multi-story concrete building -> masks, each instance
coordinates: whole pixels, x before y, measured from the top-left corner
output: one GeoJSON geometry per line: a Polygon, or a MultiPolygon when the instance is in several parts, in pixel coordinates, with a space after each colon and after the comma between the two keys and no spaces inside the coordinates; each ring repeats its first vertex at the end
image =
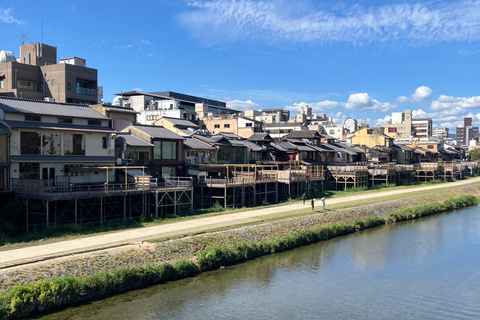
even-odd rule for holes
{"type": "Polygon", "coordinates": [[[412,133],[413,137],[418,138],[428,138],[432,136],[432,129],[433,127],[432,118],[428,118],[424,119],[412,119],[412,133]]]}
{"type": "Polygon", "coordinates": [[[220,133],[232,133],[237,135],[246,139],[255,133],[262,132],[263,130],[263,124],[262,122],[247,118],[244,117],[231,115],[232,116],[218,117],[199,120],[199,123],[202,129],[206,129],[215,134],[220,133]]]}
{"type": "Polygon", "coordinates": [[[475,126],[472,126],[472,118],[470,117],[465,117],[463,126],[458,126],[456,129],[456,136],[457,146],[465,146],[465,147],[469,145],[469,141],[472,140],[477,139],[479,136],[479,127],[475,126]]]}
{"type": "Polygon", "coordinates": [[[407,138],[412,136],[412,110],[407,110],[404,112],[396,112],[392,113],[392,117],[389,123],[381,125],[385,130],[384,131],[385,135],[387,135],[395,139],[400,138],[407,138]]]}
{"type": "Polygon", "coordinates": [[[4,52],[0,56],[0,96],[7,96],[38,100],[48,100],[66,103],[87,104],[100,104],[103,98],[99,93],[103,89],[97,85],[97,69],[87,68],[85,59],[75,57],[60,59],[57,64],[57,48],[37,42],[21,45],[19,58],[15,59],[13,54],[4,52]]]}
{"type": "Polygon", "coordinates": [[[225,102],[188,95],[169,91],[161,92],[155,92],[147,93],[135,91],[119,93],[113,103],[123,107],[131,108],[140,113],[137,120],[141,124],[151,125],[162,117],[166,117],[184,119],[195,122],[199,119],[202,119],[224,114],[232,114],[237,112],[227,108],[225,102]]]}
{"type": "Polygon", "coordinates": [[[448,138],[449,132],[449,128],[445,127],[434,127],[432,130],[432,137],[434,137],[439,138],[443,140],[447,138],[448,138]]]}

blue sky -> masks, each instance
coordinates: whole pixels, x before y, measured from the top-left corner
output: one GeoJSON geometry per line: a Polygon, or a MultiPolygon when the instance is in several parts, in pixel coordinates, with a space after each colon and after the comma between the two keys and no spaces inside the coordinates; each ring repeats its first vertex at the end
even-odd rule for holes
{"type": "Polygon", "coordinates": [[[474,125],[480,125],[480,1],[394,1],[360,0],[356,1],[268,0],[261,1],[239,0],[182,1],[178,0],[122,1],[86,1],[81,2],[45,1],[0,2],[0,50],[12,51],[18,57],[21,31],[28,36],[27,42],[42,41],[42,19],[44,43],[58,47],[58,58],[76,56],[87,59],[87,66],[98,69],[99,85],[104,86],[104,101],[112,101],[115,93],[137,90],[148,92],[168,90],[226,101],[229,107],[240,109],[286,108],[296,113],[303,104],[311,104],[315,112],[324,112],[338,123],[347,117],[367,119],[372,126],[388,121],[390,113],[412,109],[415,117],[433,117],[435,126],[449,126],[452,132],[465,116],[474,116],[474,125]]]}

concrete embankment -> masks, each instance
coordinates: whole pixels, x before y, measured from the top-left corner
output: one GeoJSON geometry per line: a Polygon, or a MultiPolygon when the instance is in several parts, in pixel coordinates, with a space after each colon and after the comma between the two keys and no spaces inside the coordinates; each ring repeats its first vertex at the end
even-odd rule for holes
{"type": "MultiPolygon", "coordinates": [[[[81,257],[68,258],[21,267],[17,267],[1,274],[0,283],[0,290],[5,293],[10,291],[14,285],[26,285],[40,281],[68,277],[74,277],[69,284],[74,287],[76,283],[74,279],[84,279],[89,276],[113,274],[119,270],[134,269],[144,272],[152,266],[160,266],[166,263],[173,263],[183,259],[196,261],[197,255],[203,250],[208,251],[217,246],[228,246],[244,243],[264,243],[306,230],[322,226],[326,226],[334,224],[349,224],[372,217],[387,220],[390,213],[409,208],[416,208],[434,203],[438,204],[465,195],[480,196],[480,185],[475,184],[450,190],[380,203],[321,213],[219,232],[199,235],[180,239],[155,243],[145,243],[125,248],[117,248],[97,254],[92,254],[81,257]]],[[[123,284],[103,290],[97,290],[83,294],[79,291],[73,300],[63,299],[60,293],[44,303],[38,301],[33,304],[27,301],[5,302],[17,308],[13,314],[24,315],[31,311],[39,311],[56,307],[76,301],[93,298],[108,293],[125,290],[138,286],[138,283],[132,282],[127,285],[123,284]]],[[[182,277],[177,271],[177,276],[165,277],[151,276],[151,283],[182,277]]],[[[30,288],[24,296],[36,296],[30,288]]],[[[191,264],[178,267],[184,269],[193,268],[191,264]]],[[[140,282],[141,286],[149,282],[140,282]]]]}

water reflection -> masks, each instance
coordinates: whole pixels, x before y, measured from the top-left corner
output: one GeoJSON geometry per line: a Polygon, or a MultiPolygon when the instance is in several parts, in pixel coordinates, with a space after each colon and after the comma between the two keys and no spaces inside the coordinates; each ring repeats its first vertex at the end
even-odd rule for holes
{"type": "Polygon", "coordinates": [[[235,319],[295,319],[316,318],[339,319],[351,318],[360,319],[480,319],[480,308],[477,303],[480,298],[480,254],[477,248],[480,243],[480,219],[478,207],[377,228],[352,235],[282,253],[260,258],[240,265],[203,274],[197,277],[119,295],[38,318],[43,320],[84,319],[200,319],[208,318],[235,319]]]}

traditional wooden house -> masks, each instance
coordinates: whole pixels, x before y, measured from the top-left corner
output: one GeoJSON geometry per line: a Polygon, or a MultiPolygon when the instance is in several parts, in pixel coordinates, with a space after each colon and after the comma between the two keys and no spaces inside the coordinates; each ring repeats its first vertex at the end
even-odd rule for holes
{"type": "Polygon", "coordinates": [[[165,176],[183,176],[185,167],[183,146],[184,138],[181,136],[170,131],[163,127],[148,125],[132,124],[124,129],[122,132],[129,133],[153,145],[153,151],[150,155],[149,168],[151,175],[158,178],[162,178],[165,176]]]}
{"type": "Polygon", "coordinates": [[[41,179],[52,185],[59,183],[64,184],[95,183],[105,182],[107,178],[106,171],[97,168],[115,165],[114,146],[115,131],[111,127],[109,118],[84,105],[77,105],[18,99],[0,98],[0,124],[9,131],[10,140],[8,146],[10,169],[9,176],[17,187],[24,181],[34,179],[41,179]]]}

